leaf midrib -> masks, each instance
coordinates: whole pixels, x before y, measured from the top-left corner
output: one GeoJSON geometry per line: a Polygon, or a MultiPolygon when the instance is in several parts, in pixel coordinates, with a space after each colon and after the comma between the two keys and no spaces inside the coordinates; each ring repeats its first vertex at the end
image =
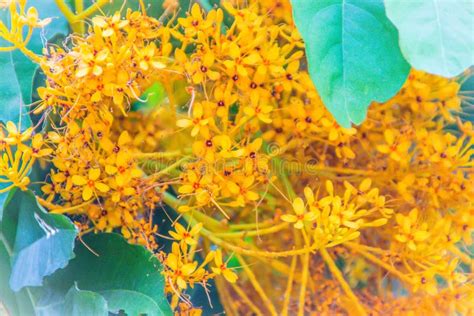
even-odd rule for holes
{"type": "Polygon", "coordinates": [[[343,97],[344,99],[344,109],[346,114],[350,124],[351,120],[348,109],[348,105],[346,93],[347,88],[346,87],[346,73],[344,65],[345,65],[345,45],[344,41],[345,35],[345,10],[346,0],[342,0],[341,9],[341,36],[342,58],[342,74],[343,78],[342,78],[344,89],[343,97]]]}
{"type": "Polygon", "coordinates": [[[446,63],[446,53],[444,47],[444,42],[442,33],[441,28],[440,16],[439,7],[437,1],[438,0],[433,0],[434,9],[436,18],[436,22],[438,26],[437,31],[440,43],[441,52],[443,65],[446,74],[449,70],[446,63]]]}

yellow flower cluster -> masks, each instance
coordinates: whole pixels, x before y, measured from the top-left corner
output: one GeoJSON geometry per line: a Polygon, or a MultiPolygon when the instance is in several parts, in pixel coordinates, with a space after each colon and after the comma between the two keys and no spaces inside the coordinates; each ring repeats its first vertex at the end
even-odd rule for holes
{"type": "MultiPolygon", "coordinates": [[[[473,125],[460,119],[464,99],[458,82],[413,70],[401,91],[388,102],[371,105],[366,122],[349,130],[339,126],[323,105],[309,77],[304,58],[304,45],[292,22],[288,0],[223,3],[221,7],[205,12],[195,3],[183,19],[170,15],[165,24],[140,12],[117,13],[112,16],[95,16],[86,35],[71,34],[69,48],[50,47],[39,63],[47,78],[34,112],[47,118],[48,132],[34,134],[30,145],[26,145],[34,130],[20,132],[9,122],[0,136],[2,154],[1,181],[24,189],[29,184],[27,173],[36,158],[44,158],[53,164],[39,201],[51,211],[74,215],[82,231],[119,231],[132,242],[145,245],[163,261],[166,289],[178,314],[199,314],[191,305],[186,291],[199,284],[207,290],[211,279],[215,282],[224,306],[230,314],[378,314],[473,313],[472,260],[466,246],[471,246],[474,226],[473,125]],[[163,101],[146,110],[131,110],[149,99],[148,89],[157,83],[167,91],[163,101]],[[163,201],[179,213],[179,221],[173,222],[169,237],[153,222],[153,216],[168,219],[163,201]],[[173,240],[169,254],[158,250],[167,238],[173,240]],[[232,21],[226,25],[224,9],[232,21]],[[406,298],[397,292],[411,293],[406,298]]],[[[172,14],[176,4],[165,0],[166,12],[172,14]]]]}
{"type": "Polygon", "coordinates": [[[61,120],[49,122],[51,131],[47,135],[53,149],[51,162],[54,167],[50,175],[50,182],[41,188],[47,196],[43,204],[56,212],[86,215],[88,225],[95,229],[109,231],[119,227],[125,237],[146,245],[156,247],[155,236],[158,227],[150,223],[153,210],[160,199],[156,189],[164,186],[150,178],[146,178],[135,157],[136,150],[132,136],[137,137],[135,130],[129,129],[130,133],[121,129],[119,120],[126,118],[132,102],[138,99],[145,89],[154,82],[162,80],[163,72],[156,71],[164,68],[171,49],[168,31],[155,19],[144,16],[140,13],[128,11],[125,20],[118,13],[111,17],[98,16],[93,18],[89,37],[71,35],[72,50],[52,46],[39,64],[47,77],[46,86],[37,90],[41,99],[34,109],[34,114],[50,115],[58,113],[61,120]],[[151,40],[160,38],[160,43],[156,44],[151,40]],[[62,207],[51,205],[52,201],[62,207]]]}
{"type": "Polygon", "coordinates": [[[170,254],[161,254],[165,258],[164,273],[167,281],[166,286],[167,291],[176,294],[173,297],[172,305],[177,305],[179,299],[191,305],[189,300],[180,293],[189,286],[194,287],[195,283],[199,283],[208,291],[207,282],[218,275],[222,275],[228,282],[235,283],[237,279],[237,276],[233,269],[228,267],[226,262],[224,262],[221,249],[209,251],[203,261],[199,264],[194,258],[195,253],[191,247],[196,247],[198,243],[197,239],[202,228],[202,223],[198,223],[190,229],[186,229],[180,223],[175,223],[175,231],[169,231],[170,236],[176,241],[172,243],[172,249],[170,254]],[[210,272],[203,267],[212,264],[210,272]]]}
{"type": "Polygon", "coordinates": [[[23,190],[27,188],[31,181],[28,175],[36,161],[41,158],[48,156],[53,151],[45,144],[42,134],[36,134],[32,137],[33,129],[29,128],[22,132],[17,127],[13,122],[7,122],[6,126],[1,126],[0,133],[0,153],[1,157],[0,164],[0,182],[1,186],[0,193],[7,192],[15,186],[23,190]]]}
{"type": "Polygon", "coordinates": [[[0,23],[0,38],[12,45],[5,47],[0,47],[0,52],[6,52],[18,49],[27,56],[36,62],[40,62],[40,57],[27,48],[27,46],[32,37],[34,29],[38,28],[42,28],[47,25],[52,21],[52,18],[39,19],[39,16],[36,8],[32,7],[27,8],[27,0],[2,0],[0,3],[0,10],[8,9],[10,13],[8,17],[5,12],[5,21],[9,21],[9,25],[5,25],[4,22],[0,23]]]}
{"type": "Polygon", "coordinates": [[[375,188],[370,189],[371,183],[371,179],[364,179],[357,189],[347,182],[343,182],[346,188],[342,198],[338,195],[334,195],[334,184],[329,180],[326,181],[326,190],[328,195],[321,198],[315,197],[313,191],[308,187],[304,188],[304,193],[306,200],[306,205],[300,197],[293,200],[293,208],[295,215],[289,214],[285,214],[280,218],[284,221],[294,223],[294,227],[298,229],[303,229],[307,224],[310,231],[314,230],[314,239],[318,246],[328,248],[357,238],[361,235],[359,229],[367,227],[377,227],[385,225],[393,210],[385,207],[385,198],[379,195],[379,190],[375,188]]]}

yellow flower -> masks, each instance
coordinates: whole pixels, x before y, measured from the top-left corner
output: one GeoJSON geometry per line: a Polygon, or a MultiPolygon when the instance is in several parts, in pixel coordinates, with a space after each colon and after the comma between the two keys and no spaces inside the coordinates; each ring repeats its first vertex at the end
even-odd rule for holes
{"type": "Polygon", "coordinates": [[[197,240],[195,238],[199,233],[202,228],[202,223],[199,223],[193,226],[191,230],[188,231],[188,230],[184,228],[181,224],[177,223],[176,222],[175,227],[176,232],[172,231],[169,231],[170,236],[172,236],[175,240],[184,242],[185,243],[191,246],[195,245],[197,244],[197,240]]]}
{"type": "Polygon", "coordinates": [[[255,184],[255,178],[256,177],[252,176],[237,175],[234,177],[236,185],[230,188],[231,192],[237,195],[236,200],[228,204],[235,207],[239,206],[243,207],[249,202],[257,201],[260,197],[259,194],[251,189],[255,184]]]}
{"type": "Polygon", "coordinates": [[[227,135],[218,135],[213,138],[213,143],[215,143],[217,147],[217,153],[220,157],[225,158],[234,158],[242,156],[244,154],[244,150],[242,149],[233,148],[232,143],[232,139],[227,135]]]}
{"type": "Polygon", "coordinates": [[[45,156],[49,155],[54,151],[50,148],[43,148],[44,146],[43,134],[37,134],[35,135],[34,135],[31,142],[31,146],[32,156],[36,158],[44,157],[45,156]]]}
{"type": "Polygon", "coordinates": [[[212,267],[212,270],[215,274],[220,275],[222,274],[227,281],[231,283],[235,283],[237,281],[238,277],[236,273],[231,269],[227,267],[227,263],[224,263],[223,260],[222,255],[222,251],[219,249],[215,251],[214,260],[216,267],[212,267]]]}
{"type": "Polygon", "coordinates": [[[212,26],[213,21],[209,19],[204,19],[202,13],[201,9],[198,3],[194,3],[191,9],[190,15],[186,18],[179,18],[178,21],[179,24],[184,27],[185,31],[191,34],[195,34],[197,32],[201,30],[205,30],[212,26]]]}
{"type": "Polygon", "coordinates": [[[415,277],[414,278],[414,283],[413,290],[415,293],[421,290],[431,295],[436,295],[438,292],[437,283],[435,277],[435,273],[433,269],[430,269],[426,271],[415,277]]]}
{"type": "Polygon", "coordinates": [[[344,185],[347,189],[351,191],[351,194],[355,195],[358,203],[361,204],[368,202],[371,203],[375,203],[379,197],[379,189],[377,188],[371,188],[372,184],[372,180],[369,178],[365,178],[359,185],[357,189],[353,185],[346,181],[344,181],[344,185]]]}
{"type": "Polygon", "coordinates": [[[458,272],[456,270],[458,266],[460,259],[456,258],[452,260],[443,272],[444,275],[446,275],[447,279],[451,280],[458,283],[464,283],[467,281],[467,277],[464,273],[458,272]]]}
{"type": "Polygon", "coordinates": [[[193,54],[193,61],[187,61],[183,51],[179,50],[175,50],[175,54],[180,62],[183,63],[187,73],[191,78],[194,84],[199,84],[204,83],[208,79],[213,81],[218,80],[220,76],[219,72],[215,70],[215,56],[210,50],[202,55],[193,54]]]}
{"type": "Polygon", "coordinates": [[[150,70],[150,66],[155,69],[162,69],[166,68],[166,64],[161,59],[157,57],[156,58],[157,50],[155,43],[150,44],[144,48],[139,49],[135,47],[139,66],[141,70],[146,71],[150,70]]]}
{"type": "Polygon", "coordinates": [[[107,76],[105,86],[104,84],[103,91],[104,95],[112,98],[115,105],[117,105],[124,114],[126,113],[124,103],[123,105],[125,97],[136,95],[137,92],[134,92],[132,85],[130,85],[130,74],[124,70],[120,70],[116,73],[107,76]]]}
{"type": "Polygon", "coordinates": [[[91,199],[93,195],[97,196],[96,191],[97,190],[102,193],[106,193],[110,190],[109,186],[102,182],[98,181],[101,173],[99,169],[89,169],[87,178],[83,176],[79,175],[73,175],[72,180],[73,184],[79,187],[82,187],[82,197],[85,202],[91,199]]]}
{"type": "Polygon", "coordinates": [[[376,147],[378,151],[384,154],[389,154],[390,158],[398,162],[403,162],[407,161],[408,157],[408,150],[410,149],[411,143],[409,140],[405,140],[402,136],[397,134],[394,129],[386,129],[384,132],[384,137],[386,144],[378,145],[376,147]]]}
{"type": "Polygon", "coordinates": [[[111,17],[100,16],[96,16],[92,19],[93,25],[98,27],[102,29],[101,33],[103,37],[110,37],[114,35],[118,32],[123,28],[129,24],[129,20],[122,20],[119,12],[117,12],[110,18],[111,17]]]}
{"type": "Polygon", "coordinates": [[[272,122],[272,120],[269,115],[273,109],[273,107],[269,105],[259,105],[255,106],[246,106],[244,109],[244,113],[250,118],[255,116],[261,121],[268,124],[272,122]]]}
{"type": "Polygon", "coordinates": [[[39,19],[38,13],[35,7],[29,7],[26,16],[21,16],[20,21],[33,28],[41,28],[49,24],[52,20],[51,18],[47,18],[42,20],[39,19]]]}
{"type": "Polygon", "coordinates": [[[397,241],[401,243],[406,243],[409,250],[416,251],[417,249],[417,245],[427,240],[430,236],[427,223],[418,223],[418,214],[419,212],[417,208],[413,208],[407,216],[403,216],[405,215],[398,213],[395,217],[398,227],[399,233],[394,236],[397,241]]]}
{"type": "MultiPolygon", "coordinates": [[[[304,201],[298,197],[294,199],[292,204],[295,215],[291,214],[285,214],[281,216],[282,220],[289,223],[294,223],[294,227],[297,229],[302,229],[307,223],[309,224],[315,221],[316,217],[315,213],[311,211],[307,211],[304,201]]],[[[309,188],[305,188],[305,191],[310,190],[309,188]]],[[[312,195],[307,194],[310,196],[312,195]]]]}
{"type": "Polygon", "coordinates": [[[203,137],[208,138],[209,136],[209,129],[208,127],[209,119],[204,116],[203,107],[201,103],[196,103],[193,107],[192,119],[181,119],[176,122],[177,126],[182,128],[186,128],[192,126],[194,127],[191,132],[191,136],[194,137],[200,133],[203,137]]]}
{"type": "Polygon", "coordinates": [[[81,57],[82,57],[75,75],[79,78],[83,77],[87,75],[91,72],[95,76],[99,76],[103,73],[103,69],[106,65],[105,62],[110,52],[106,49],[104,49],[97,53],[96,55],[91,52],[83,53],[81,57]]]}
{"type": "MultiPolygon", "coordinates": [[[[460,103],[470,102],[468,92],[460,93],[460,78],[448,79],[413,70],[403,88],[391,99],[370,108],[365,123],[350,129],[341,128],[326,109],[311,81],[306,63],[300,61],[304,55],[304,44],[294,25],[288,0],[235,0],[222,2],[229,18],[224,25],[222,9],[204,10],[196,3],[183,18],[177,19],[173,0],[162,4],[169,9],[161,20],[134,10],[93,17],[85,36],[75,33],[68,47],[50,46],[36,60],[47,78],[38,90],[39,100],[33,112],[49,123],[50,132],[21,128],[10,121],[0,128],[0,194],[15,188],[28,189],[30,167],[52,162],[53,166],[37,200],[50,210],[68,210],[82,231],[119,231],[129,242],[139,244],[154,252],[163,264],[165,291],[176,313],[187,313],[188,289],[200,284],[207,290],[210,281],[221,275],[230,282],[236,282],[237,275],[221,252],[231,251],[259,259],[248,266],[257,275],[258,283],[245,281],[230,289],[232,298],[258,284],[272,302],[255,301],[255,307],[238,304],[237,310],[243,314],[270,307],[286,290],[272,285],[287,283],[285,271],[308,284],[299,304],[299,313],[340,314],[361,301],[364,308],[387,314],[469,314],[471,272],[460,271],[471,264],[466,247],[472,244],[474,221],[472,178],[474,133],[460,103]],[[161,202],[177,208],[183,224],[175,223],[169,234],[174,240],[169,254],[156,250],[164,245],[153,220],[162,217],[161,202]],[[142,111],[135,111],[135,104],[156,81],[162,83],[167,93],[161,105],[142,111]],[[327,247],[330,256],[347,262],[340,276],[328,278],[325,271],[331,260],[309,254],[311,250],[323,252],[327,247]],[[386,297],[387,285],[401,283],[409,295],[386,297]],[[292,209],[282,215],[281,206],[286,204],[285,190],[303,193],[291,201],[292,209]],[[340,282],[351,302],[340,301],[340,282]],[[300,264],[310,266],[306,276],[297,270],[300,264]],[[302,231],[305,245],[293,237],[302,231]],[[458,124],[456,132],[447,132],[448,125],[458,124]],[[200,264],[192,258],[206,251],[200,264]],[[341,277],[347,280],[355,294],[345,285],[341,277]],[[218,244],[221,250],[208,251],[218,244]]],[[[11,22],[0,34],[12,47],[27,52],[30,28],[43,26],[37,11],[22,0],[9,3],[11,22]]]]}
{"type": "Polygon", "coordinates": [[[345,137],[355,135],[358,131],[354,128],[344,128],[340,127],[338,123],[333,119],[331,118],[325,117],[321,119],[321,122],[322,126],[329,130],[328,137],[330,141],[332,141],[343,140],[345,137]]]}
{"type": "Polygon", "coordinates": [[[197,267],[197,262],[187,263],[183,263],[181,259],[174,253],[170,253],[167,257],[165,263],[167,267],[171,269],[173,274],[172,276],[180,289],[187,289],[187,280],[195,271],[197,267]]]}
{"type": "Polygon", "coordinates": [[[229,107],[237,101],[238,97],[236,94],[235,94],[225,86],[223,85],[219,85],[214,91],[214,96],[217,116],[223,118],[223,119],[227,119],[229,107]]]}
{"type": "Polygon", "coordinates": [[[23,143],[30,139],[33,131],[33,128],[29,128],[22,132],[17,127],[13,122],[9,121],[6,124],[6,131],[8,132],[8,136],[4,138],[4,142],[9,145],[15,145],[21,147],[23,146],[23,143]]]}

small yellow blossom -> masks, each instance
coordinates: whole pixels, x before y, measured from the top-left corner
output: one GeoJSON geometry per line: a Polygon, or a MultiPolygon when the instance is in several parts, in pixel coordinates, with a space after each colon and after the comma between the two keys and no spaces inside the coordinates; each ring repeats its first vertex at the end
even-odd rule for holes
{"type": "Polygon", "coordinates": [[[77,186],[82,187],[82,197],[85,202],[91,199],[93,195],[97,195],[95,190],[104,193],[108,192],[110,190],[109,186],[102,182],[98,181],[101,173],[99,169],[93,169],[89,169],[87,178],[83,176],[79,175],[73,175],[72,180],[73,184],[77,186]]]}
{"type": "Polygon", "coordinates": [[[215,267],[212,267],[212,271],[218,275],[223,275],[225,279],[231,283],[235,283],[237,281],[238,277],[236,273],[231,269],[227,267],[227,263],[224,263],[223,260],[222,255],[222,251],[219,249],[215,251],[214,259],[215,267]]]}
{"type": "Polygon", "coordinates": [[[400,214],[396,214],[396,220],[399,227],[399,233],[395,237],[396,240],[402,243],[406,243],[407,246],[410,250],[415,251],[417,250],[417,244],[424,241],[430,237],[430,233],[427,231],[428,225],[427,223],[418,224],[418,214],[419,212],[417,208],[413,208],[407,216],[400,214]]]}
{"type": "MultiPolygon", "coordinates": [[[[294,227],[297,229],[302,229],[306,223],[312,223],[316,218],[316,214],[311,211],[307,211],[305,205],[304,201],[299,197],[294,199],[292,204],[295,215],[291,214],[286,214],[282,215],[281,219],[286,222],[290,223],[294,223],[294,227]]],[[[308,190],[310,188],[305,188],[308,190]]]]}
{"type": "Polygon", "coordinates": [[[170,236],[172,236],[175,240],[184,242],[191,246],[197,244],[197,240],[193,238],[199,234],[199,232],[202,227],[202,223],[197,224],[190,230],[185,229],[181,224],[177,223],[176,222],[175,227],[176,232],[172,231],[169,232],[170,236]]]}

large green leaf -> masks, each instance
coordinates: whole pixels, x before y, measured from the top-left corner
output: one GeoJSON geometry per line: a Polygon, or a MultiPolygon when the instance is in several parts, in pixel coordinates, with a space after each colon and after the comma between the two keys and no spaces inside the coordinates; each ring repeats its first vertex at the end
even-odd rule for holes
{"type": "MultiPolygon", "coordinates": [[[[12,121],[18,124],[21,120],[21,125],[22,129],[27,127],[31,124],[28,113],[30,109],[32,90],[32,84],[33,78],[37,65],[21,53],[18,49],[10,52],[0,52],[0,99],[2,102],[0,109],[0,121],[12,121]]],[[[57,32],[68,34],[68,25],[64,17],[55,4],[55,0],[30,0],[27,5],[36,7],[39,13],[40,18],[52,17],[52,22],[42,29],[36,29],[33,33],[30,41],[26,47],[37,54],[41,54],[46,40],[50,40],[57,32]]],[[[8,10],[0,10],[0,19],[5,25],[10,26],[10,15],[8,10]]],[[[9,47],[11,44],[0,38],[0,47],[9,47]]]]}
{"type": "MultiPolygon", "coordinates": [[[[3,242],[0,241],[0,301],[9,314],[18,314],[18,308],[16,299],[15,294],[10,288],[8,282],[8,278],[11,272],[10,260],[10,256],[3,242]]],[[[1,307],[0,309],[0,315],[1,313],[1,307]]]]}
{"type": "Polygon", "coordinates": [[[43,286],[37,289],[35,297],[37,298],[34,308],[36,316],[64,316],[64,308],[65,296],[68,290],[67,288],[59,290],[48,286],[48,279],[55,276],[57,272],[51,276],[46,278],[43,286]]]}
{"type": "MultiPolygon", "coordinates": [[[[5,201],[6,200],[8,196],[8,192],[3,192],[5,193],[0,193],[0,223],[3,216],[3,209],[5,201]]],[[[1,183],[0,186],[0,190],[3,189],[4,189],[9,186],[10,183],[1,183]]]]}
{"type": "MultiPolygon", "coordinates": [[[[22,129],[29,127],[30,123],[28,114],[27,113],[28,109],[24,105],[25,103],[22,98],[21,91],[21,87],[15,67],[13,56],[12,52],[0,52],[0,99],[2,103],[0,107],[0,121],[6,122],[7,121],[12,121],[20,125],[22,129]]],[[[0,46],[4,46],[4,43],[0,42],[0,46]]],[[[0,15],[4,13],[0,11],[0,15]]]]}
{"type": "MultiPolygon", "coordinates": [[[[9,277],[11,273],[11,267],[10,263],[11,257],[11,251],[7,247],[1,239],[0,242],[0,301],[1,303],[7,311],[8,315],[34,315],[32,302],[28,294],[27,289],[23,289],[18,292],[14,292],[10,289],[9,282],[9,277]]],[[[0,315],[2,314],[0,308],[0,315]]]]}
{"type": "Polygon", "coordinates": [[[64,270],[58,271],[47,284],[57,290],[65,291],[75,282],[80,289],[99,293],[107,301],[109,312],[117,312],[122,309],[129,315],[137,315],[145,313],[149,316],[158,315],[172,315],[171,309],[164,293],[164,279],[161,273],[161,266],[158,260],[142,246],[128,244],[120,235],[110,233],[108,234],[91,234],[83,237],[83,243],[78,242],[75,250],[76,256],[64,270]],[[92,253],[91,248],[96,254],[92,253]]]}
{"type": "Polygon", "coordinates": [[[408,1],[392,0],[385,0],[387,15],[398,29],[400,38],[400,45],[402,52],[410,64],[415,68],[446,77],[452,77],[460,74],[474,63],[474,3],[470,0],[412,0],[408,1]]]}
{"type": "Polygon", "coordinates": [[[44,277],[53,273],[58,269],[66,266],[70,259],[74,257],[73,251],[74,243],[77,232],[75,227],[67,217],[57,214],[48,214],[38,203],[34,194],[30,191],[12,190],[5,203],[1,227],[3,240],[12,251],[11,265],[12,269],[9,282],[12,290],[17,291],[26,286],[40,286],[44,277]]]}
{"type": "Polygon", "coordinates": [[[85,315],[90,316],[107,316],[108,314],[107,301],[99,294],[94,292],[88,291],[79,290],[76,285],[73,285],[66,295],[65,300],[65,306],[64,315],[71,316],[81,316],[85,315]]]}
{"type": "Polygon", "coordinates": [[[368,106],[373,101],[383,102],[392,97],[401,87],[406,79],[410,68],[400,52],[396,29],[386,17],[382,0],[292,0],[295,23],[305,42],[310,75],[324,103],[341,126],[349,127],[351,123],[360,124],[365,119],[368,106]]]}
{"type": "MultiPolygon", "coordinates": [[[[88,291],[79,290],[76,285],[72,286],[67,293],[61,293],[49,287],[25,288],[18,292],[14,292],[10,289],[9,280],[11,273],[11,267],[10,262],[12,259],[13,251],[6,246],[8,242],[0,241],[0,302],[4,307],[9,315],[16,316],[28,316],[32,315],[43,316],[83,315],[98,316],[108,315],[107,304],[105,300],[100,294],[88,291]]],[[[2,314],[0,308],[0,316],[2,314]]]]}

